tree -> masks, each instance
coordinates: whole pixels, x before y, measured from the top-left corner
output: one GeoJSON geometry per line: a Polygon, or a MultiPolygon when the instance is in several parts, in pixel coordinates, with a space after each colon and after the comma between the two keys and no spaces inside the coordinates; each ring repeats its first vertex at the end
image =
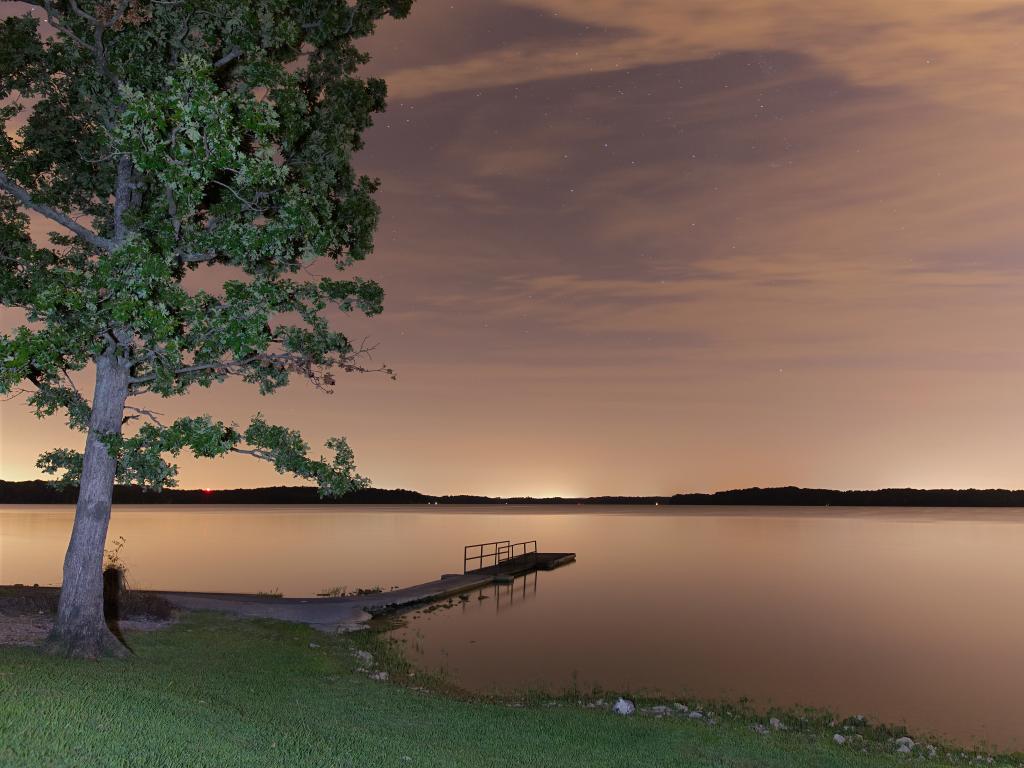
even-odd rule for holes
{"type": "Polygon", "coordinates": [[[200,458],[242,453],[272,462],[276,469],[317,482],[323,494],[336,495],[363,484],[343,438],[326,442],[334,456],[313,458],[298,432],[268,423],[258,414],[244,427],[200,415],[167,423],[147,404],[154,395],[173,397],[238,376],[268,395],[299,375],[329,391],[335,371],[367,371],[367,355],[329,322],[329,311],[379,313],[384,291],[372,280],[311,277],[307,266],[332,262],[340,271],[371,253],[377,218],[376,181],[355,173],[350,162],[374,113],[385,108],[385,83],[357,76],[368,57],[355,47],[384,16],[405,17],[412,0],[46,0],[30,2],[38,11],[0,22],[0,290],[0,304],[21,309],[27,322],[0,339],[0,394],[25,393],[39,417],[64,413],[70,426],[86,433],[84,453],[59,448],[43,455],[37,464],[59,482],[80,485],[74,524],[65,560],[58,618],[48,645],[57,652],[86,657],[124,653],[103,622],[101,568],[114,482],[135,483],[157,490],[174,484],[173,457],[186,450],[200,458]],[[89,368],[96,374],[91,401],[79,391],[71,374],[89,368]],[[192,271],[213,268],[210,291],[183,282],[192,271]],[[33,218],[56,229],[43,244],[29,236],[33,218]]]}

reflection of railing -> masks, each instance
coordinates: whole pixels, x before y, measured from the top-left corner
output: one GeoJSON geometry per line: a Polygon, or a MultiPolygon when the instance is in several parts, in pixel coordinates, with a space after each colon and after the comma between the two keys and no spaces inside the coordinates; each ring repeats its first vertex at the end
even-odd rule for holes
{"type": "Polygon", "coordinates": [[[537,541],[535,540],[513,543],[509,540],[498,541],[464,546],[464,574],[491,566],[496,566],[502,563],[537,553],[537,541]],[[470,569],[470,563],[475,563],[476,567],[470,569]]]}
{"type": "Polygon", "coordinates": [[[494,584],[494,595],[496,612],[500,612],[528,599],[536,596],[538,575],[537,571],[532,572],[515,578],[512,583],[503,585],[499,584],[494,584]]]}

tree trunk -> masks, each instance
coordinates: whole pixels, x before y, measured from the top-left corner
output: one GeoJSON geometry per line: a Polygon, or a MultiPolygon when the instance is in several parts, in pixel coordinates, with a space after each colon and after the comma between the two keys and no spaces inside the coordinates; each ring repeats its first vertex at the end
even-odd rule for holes
{"type": "Polygon", "coordinates": [[[96,383],[73,529],[63,566],[63,578],[56,625],[47,643],[52,652],[77,657],[92,658],[108,655],[124,656],[128,651],[112,634],[104,620],[102,564],[110,514],[116,462],[100,439],[103,434],[120,434],[129,384],[129,372],[126,364],[118,359],[112,348],[96,360],[96,383]]]}

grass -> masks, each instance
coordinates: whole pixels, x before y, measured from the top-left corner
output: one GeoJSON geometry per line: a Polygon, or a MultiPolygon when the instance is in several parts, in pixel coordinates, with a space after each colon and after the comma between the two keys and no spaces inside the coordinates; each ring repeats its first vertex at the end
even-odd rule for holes
{"type": "MultiPolygon", "coordinates": [[[[358,670],[353,649],[370,649],[393,675],[421,685],[421,677],[409,678],[401,661],[375,633],[331,637],[302,626],[266,621],[246,621],[193,613],[168,630],[129,635],[136,654],[130,661],[77,662],[45,656],[27,648],[0,648],[0,766],[117,766],[318,767],[435,766],[449,768],[680,766],[727,768],[826,766],[891,766],[909,763],[891,754],[867,754],[831,743],[831,730],[785,731],[756,735],[745,721],[724,719],[714,726],[678,718],[622,717],[570,703],[530,700],[523,704],[462,698],[373,680],[358,670]]],[[[914,766],[949,765],[914,757],[914,766]]]]}

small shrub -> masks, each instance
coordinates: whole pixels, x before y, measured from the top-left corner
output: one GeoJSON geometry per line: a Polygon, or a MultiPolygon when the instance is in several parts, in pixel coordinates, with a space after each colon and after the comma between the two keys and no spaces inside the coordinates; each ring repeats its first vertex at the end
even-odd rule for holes
{"type": "Polygon", "coordinates": [[[112,542],[112,546],[108,549],[104,549],[104,570],[113,569],[118,570],[124,573],[128,570],[121,556],[121,552],[126,542],[125,537],[121,536],[112,542]]]}
{"type": "Polygon", "coordinates": [[[347,594],[347,586],[337,586],[326,589],[322,592],[317,593],[318,596],[323,597],[345,597],[347,594]]]}

